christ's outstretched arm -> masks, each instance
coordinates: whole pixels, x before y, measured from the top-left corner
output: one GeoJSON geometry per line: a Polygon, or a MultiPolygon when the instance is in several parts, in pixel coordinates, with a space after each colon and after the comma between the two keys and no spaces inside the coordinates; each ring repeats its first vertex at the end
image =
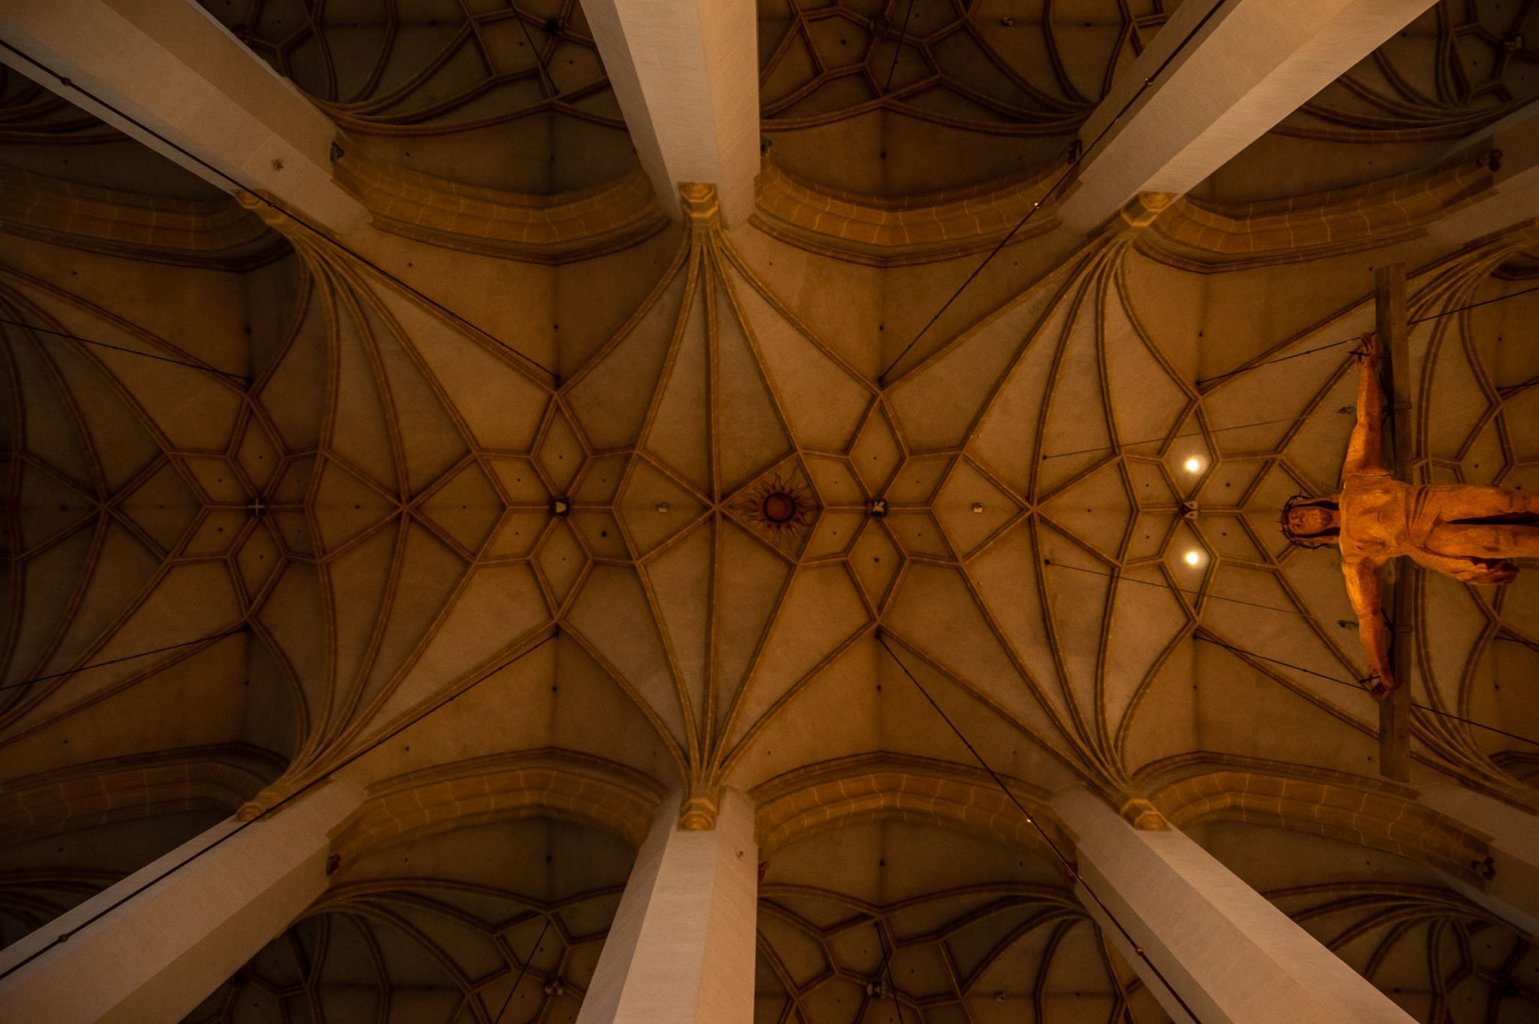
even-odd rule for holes
{"type": "Polygon", "coordinates": [[[1369,332],[1361,337],[1361,353],[1355,354],[1358,360],[1359,382],[1355,423],[1343,467],[1343,476],[1387,472],[1382,460],[1382,420],[1383,400],[1379,374],[1381,356],[1377,336],[1369,332]]]}
{"type": "Polygon", "coordinates": [[[1388,632],[1384,620],[1380,582],[1377,565],[1365,559],[1352,562],[1342,561],[1342,569],[1349,598],[1357,619],[1360,640],[1368,656],[1371,670],[1377,677],[1377,683],[1369,688],[1374,697],[1382,698],[1397,685],[1390,665],[1388,632]]]}

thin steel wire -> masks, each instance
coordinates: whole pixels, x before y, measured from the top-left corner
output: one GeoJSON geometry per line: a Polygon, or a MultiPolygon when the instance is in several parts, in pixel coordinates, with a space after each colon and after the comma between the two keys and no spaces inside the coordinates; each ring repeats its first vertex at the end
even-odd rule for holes
{"type": "Polygon", "coordinates": [[[1408,320],[1408,325],[1412,326],[1425,322],[1438,319],[1473,309],[1495,304],[1539,291],[1539,284],[1518,291],[1471,303],[1462,306],[1417,318],[1408,320]]]}
{"type": "Polygon", "coordinates": [[[1358,341],[1360,336],[1355,336],[1288,355],[1268,360],[1210,377],[1197,379],[1196,384],[1199,388],[1212,383],[1248,373],[1263,367],[1296,359],[1358,341]]]}
{"type": "Polygon", "coordinates": [[[1062,452],[1051,453],[1042,455],[1043,460],[1066,457],[1103,451],[1117,450],[1137,445],[1148,444],[1191,437],[1202,437],[1212,434],[1229,432],[1261,426],[1296,422],[1297,417],[1285,417],[1203,430],[1193,431],[1131,441],[1120,441],[1113,445],[1105,445],[1062,452]]]}
{"type": "Polygon", "coordinates": [[[240,633],[245,631],[247,627],[243,625],[236,628],[178,643],[88,664],[71,669],[0,685],[0,691],[27,687],[35,684],[137,659],[201,644],[240,633]]]}
{"type": "Polygon", "coordinates": [[[1088,567],[1072,565],[1043,558],[1044,565],[1084,573],[1118,581],[1143,585],[1157,588],[1163,591],[1172,591],[1193,596],[1205,596],[1209,600],[1221,601],[1274,612],[1304,616],[1304,612],[1296,608],[1285,608],[1209,593],[1205,594],[1200,590],[1191,590],[1153,581],[1134,578],[1121,573],[1113,573],[1088,567]]]}
{"type": "MultiPolygon", "coordinates": [[[[1198,379],[1196,383],[1198,387],[1252,371],[1263,367],[1309,355],[1358,340],[1353,337],[1297,353],[1265,361],[1211,377],[1198,379]]],[[[1407,321],[1408,327],[1440,319],[1473,309],[1498,303],[1539,291],[1539,285],[1416,318],[1407,321]]],[[[1525,385],[1516,385],[1498,390],[1511,390],[1525,385]]]]}
{"type": "Polygon", "coordinates": [[[496,1016],[493,1018],[494,1024],[500,1024],[511,1002],[513,996],[526,973],[546,934],[550,924],[550,917],[546,915],[542,928],[529,953],[524,959],[517,976],[496,1016]]]}
{"type": "Polygon", "coordinates": [[[1143,948],[1078,871],[1077,865],[1063,851],[1009,787],[1001,776],[987,761],[902,660],[896,654],[888,644],[885,637],[879,630],[875,638],[888,655],[919,691],[948,727],[1021,814],[1057,858],[1070,878],[1082,888],[1123,937],[1134,952],[1149,968],[1164,987],[1195,1022],[1202,1020],[1186,1002],[1181,995],[1149,957],[1143,948]]]}
{"type": "Polygon", "coordinates": [[[879,942],[883,950],[883,958],[881,966],[881,973],[885,974],[887,986],[894,1004],[898,1012],[899,1024],[906,1024],[905,1016],[892,973],[890,963],[892,953],[894,948],[888,946],[880,921],[875,921],[873,925],[877,931],[879,942]]]}
{"type": "Polygon", "coordinates": [[[240,383],[243,387],[249,383],[249,378],[245,375],[156,354],[128,348],[86,338],[66,332],[52,329],[23,321],[0,317],[0,323],[25,329],[38,334],[54,336],[87,345],[153,360],[186,367],[197,371],[229,379],[240,383]]]}
{"type": "Polygon", "coordinates": [[[522,660],[556,638],[560,632],[553,631],[550,635],[484,673],[462,689],[443,700],[422,714],[403,722],[352,754],[326,772],[273,804],[254,817],[241,823],[217,839],[148,880],[72,927],[58,933],[46,944],[0,972],[0,980],[8,977],[137,896],[163,881],[174,873],[243,832],[247,828],[267,818],[283,807],[307,793],[315,786],[412,726],[422,721],[489,679],[522,660]]]}
{"type": "MultiPolygon", "coordinates": [[[[1208,634],[1201,632],[1194,634],[1194,638],[1245,656],[1272,663],[1328,681],[1366,692],[1361,683],[1320,672],[1279,659],[1259,654],[1218,639],[1208,634]]],[[[1411,701],[1410,706],[1434,715],[1463,723],[1471,727],[1491,732],[1521,742],[1539,746],[1539,739],[1529,737],[1419,702],[1411,701]]]]}
{"type": "Polygon", "coordinates": [[[1181,56],[1186,47],[1228,0],[1217,0],[1165,59],[1161,62],[1088,145],[1070,163],[1026,213],[1016,223],[951,294],[914,337],[878,375],[878,381],[882,381],[913,348],[989,264],[1029,222],[1049,199],[1070,179],[1083,161],[1113,129],[1171,63],[1181,56]]]}
{"type": "Polygon", "coordinates": [[[895,44],[894,54],[883,89],[884,96],[890,92],[892,83],[902,50],[903,44],[907,37],[908,28],[915,4],[915,0],[909,0],[903,24],[900,29],[899,36],[895,44]]]}

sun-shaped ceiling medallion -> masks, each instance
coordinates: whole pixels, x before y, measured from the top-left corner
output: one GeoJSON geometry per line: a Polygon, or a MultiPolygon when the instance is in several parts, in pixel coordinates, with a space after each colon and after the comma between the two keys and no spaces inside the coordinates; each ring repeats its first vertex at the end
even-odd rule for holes
{"type": "Polygon", "coordinates": [[[803,546],[820,509],[810,483],[795,464],[778,468],[745,487],[729,502],[728,509],[740,522],[787,554],[794,556],[803,546]]]}

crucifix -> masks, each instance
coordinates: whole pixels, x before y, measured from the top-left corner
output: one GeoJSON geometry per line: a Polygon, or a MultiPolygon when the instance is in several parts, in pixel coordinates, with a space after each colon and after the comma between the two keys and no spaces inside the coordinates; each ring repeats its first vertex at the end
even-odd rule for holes
{"type": "Polygon", "coordinates": [[[1406,346],[1405,283],[1403,268],[1396,266],[1379,271],[1377,332],[1365,335],[1355,355],[1359,377],[1356,416],[1337,494],[1319,497],[1298,496],[1285,503],[1281,529],[1292,543],[1307,547],[1335,545],[1371,672],[1364,684],[1381,702],[1381,772],[1394,778],[1408,777],[1408,693],[1401,684],[1409,679],[1413,581],[1416,568],[1430,569],[1477,586],[1508,583],[1518,571],[1512,559],[1539,557],[1539,494],[1479,485],[1410,483],[1413,438],[1406,346]],[[1390,624],[1386,625],[1385,595],[1379,570],[1398,559],[1390,624]],[[1392,397],[1391,460],[1384,459],[1384,387],[1386,377],[1392,397]]]}

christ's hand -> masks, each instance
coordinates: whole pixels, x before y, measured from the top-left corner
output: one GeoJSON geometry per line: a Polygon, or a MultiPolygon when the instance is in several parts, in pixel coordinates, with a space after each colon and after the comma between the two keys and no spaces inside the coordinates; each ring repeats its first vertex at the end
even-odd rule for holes
{"type": "Polygon", "coordinates": [[[1362,335],[1359,341],[1360,347],[1352,353],[1354,357],[1364,361],[1371,367],[1375,367],[1380,363],[1382,352],[1379,340],[1374,332],[1369,332],[1362,335]]]}

